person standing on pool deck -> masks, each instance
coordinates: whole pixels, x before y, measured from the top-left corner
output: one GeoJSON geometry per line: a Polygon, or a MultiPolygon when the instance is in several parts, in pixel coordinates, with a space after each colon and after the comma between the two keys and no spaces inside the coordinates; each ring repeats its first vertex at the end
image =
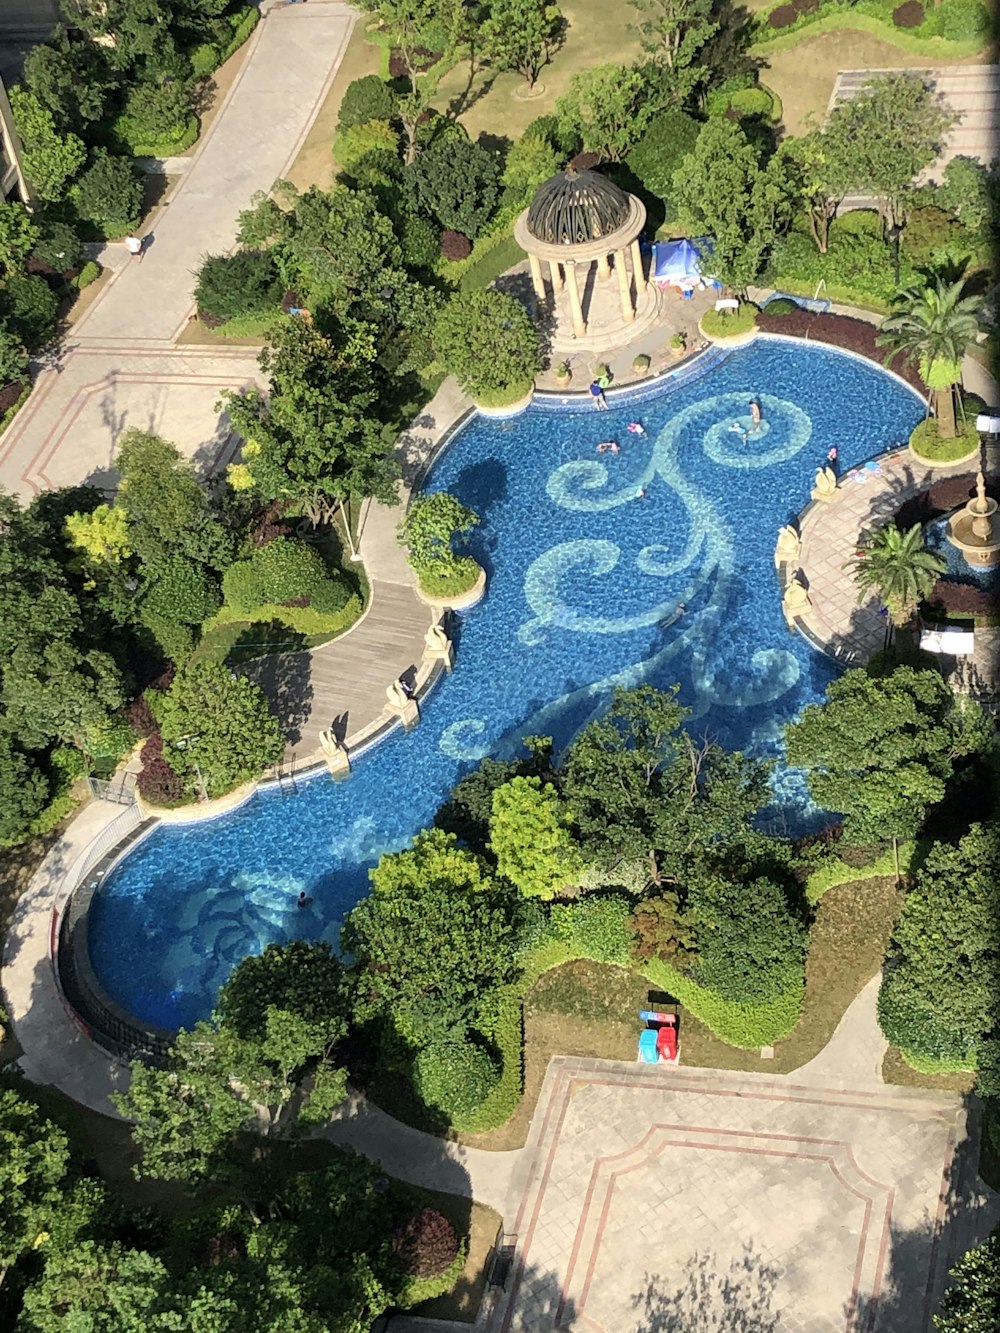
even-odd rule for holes
{"type": "Polygon", "coordinates": [[[590,386],[589,391],[593,399],[595,409],[600,410],[610,410],[606,400],[603,386],[595,379],[590,386]]]}
{"type": "Polygon", "coordinates": [[[753,397],[749,404],[752,421],[754,426],[761,424],[762,416],[762,412],[761,407],[757,399],[753,397]]]}

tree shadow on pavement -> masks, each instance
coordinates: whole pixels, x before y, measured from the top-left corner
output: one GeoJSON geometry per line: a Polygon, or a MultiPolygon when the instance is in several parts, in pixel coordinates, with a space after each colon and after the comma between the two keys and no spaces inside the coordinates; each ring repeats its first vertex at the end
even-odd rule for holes
{"type": "Polygon", "coordinates": [[[773,1307],[781,1270],[756,1252],[748,1242],[741,1256],[733,1259],[723,1268],[714,1254],[694,1254],[685,1266],[682,1284],[671,1289],[658,1275],[647,1275],[645,1287],[632,1298],[632,1308],[640,1312],[639,1321],[633,1326],[632,1333],[778,1333],[780,1313],[773,1307]]]}

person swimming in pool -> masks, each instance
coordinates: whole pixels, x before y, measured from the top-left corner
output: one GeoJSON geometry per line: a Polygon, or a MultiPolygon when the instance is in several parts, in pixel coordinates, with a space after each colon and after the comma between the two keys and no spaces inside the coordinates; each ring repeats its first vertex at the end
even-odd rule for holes
{"type": "Polygon", "coordinates": [[[734,422],[729,427],[730,431],[739,435],[744,444],[748,442],[749,431],[738,422],[734,422]]]}
{"type": "Polygon", "coordinates": [[[645,436],[646,432],[643,426],[638,422],[630,422],[627,427],[627,430],[631,433],[641,436],[645,436]]]}

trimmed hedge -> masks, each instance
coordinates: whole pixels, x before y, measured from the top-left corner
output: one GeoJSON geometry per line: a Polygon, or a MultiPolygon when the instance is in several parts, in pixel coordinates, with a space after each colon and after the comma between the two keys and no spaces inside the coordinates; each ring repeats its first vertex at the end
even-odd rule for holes
{"type": "Polygon", "coordinates": [[[339,611],[327,613],[318,611],[311,607],[291,607],[275,604],[268,604],[257,607],[253,612],[246,614],[238,612],[229,607],[225,607],[203,625],[203,634],[226,623],[263,623],[278,621],[294,631],[309,636],[331,636],[344,631],[359,618],[363,610],[362,599],[356,594],[351,594],[344,606],[339,611]]]}
{"type": "Polygon", "coordinates": [[[455,561],[454,568],[444,575],[421,575],[419,581],[421,590],[430,597],[440,598],[449,597],[458,597],[468,592],[473,588],[480,576],[481,568],[475,560],[470,557],[458,557],[455,561]]]}
{"type": "Polygon", "coordinates": [[[463,1273],[468,1255],[468,1242],[462,1238],[455,1258],[448,1268],[438,1275],[429,1277],[406,1277],[405,1284],[396,1299],[396,1304],[403,1309],[408,1309],[443,1295],[454,1287],[463,1273]]]}
{"type": "MultiPolygon", "coordinates": [[[[840,30],[853,30],[873,35],[899,49],[917,55],[955,60],[981,51],[985,43],[985,37],[952,42],[940,36],[922,36],[896,28],[889,19],[879,18],[853,7],[849,9],[834,0],[830,7],[801,15],[794,25],[775,36],[764,36],[752,46],[751,53],[760,56],[795,46],[805,33],[809,37],[840,30]]],[[[759,12],[760,32],[765,35],[771,31],[767,26],[767,13],[759,12]]]]}
{"type": "Polygon", "coordinates": [[[641,972],[660,989],[668,991],[686,1008],[727,1044],[746,1049],[753,1049],[773,1044],[792,1030],[798,1021],[804,994],[804,980],[789,991],[770,1001],[757,1004],[726,1001],[660,960],[649,960],[641,972]]]}
{"type": "Polygon", "coordinates": [[[135,135],[131,128],[131,123],[128,117],[119,117],[114,124],[115,135],[126,145],[132,156],[158,158],[183,154],[197,141],[200,131],[200,123],[198,117],[192,114],[187,120],[174,134],[155,141],[145,141],[135,135]]]}
{"type": "Polygon", "coordinates": [[[221,30],[225,24],[231,29],[227,38],[222,31],[214,42],[202,43],[192,49],[189,56],[194,77],[203,77],[209,75],[232,56],[246,41],[252,33],[260,19],[260,10],[255,5],[241,12],[225,15],[216,21],[221,30]]]}

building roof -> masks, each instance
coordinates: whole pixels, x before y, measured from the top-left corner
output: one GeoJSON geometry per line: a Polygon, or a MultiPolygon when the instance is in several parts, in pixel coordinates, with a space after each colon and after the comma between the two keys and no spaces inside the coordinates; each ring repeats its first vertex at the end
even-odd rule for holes
{"type": "Polygon", "coordinates": [[[586,244],[615,232],[626,223],[630,210],[629,196],[607,178],[592,170],[577,170],[570,166],[538,187],[527,213],[527,229],[536,239],[550,244],[567,245],[586,244]]]}

